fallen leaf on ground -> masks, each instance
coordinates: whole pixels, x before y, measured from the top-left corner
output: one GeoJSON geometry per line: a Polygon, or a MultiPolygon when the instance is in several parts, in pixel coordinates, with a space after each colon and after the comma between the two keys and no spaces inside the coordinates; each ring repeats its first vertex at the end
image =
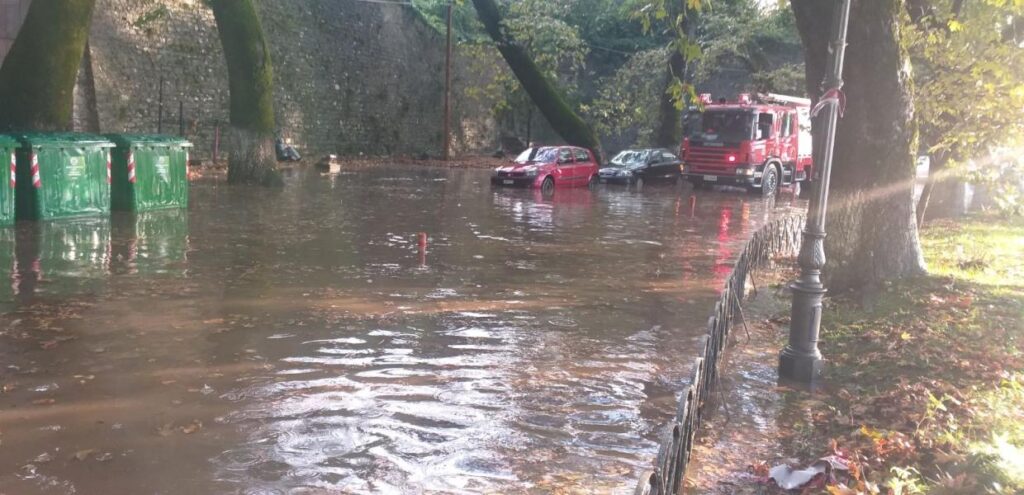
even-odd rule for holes
{"type": "Polygon", "coordinates": [[[76,452],[72,457],[79,461],[83,461],[87,459],[91,455],[96,452],[96,449],[84,449],[76,452]]]}
{"type": "Polygon", "coordinates": [[[171,435],[174,431],[174,427],[173,423],[167,423],[157,428],[157,433],[161,436],[167,436],[171,435]]]}
{"type": "Polygon", "coordinates": [[[193,422],[181,428],[182,433],[187,434],[191,434],[198,431],[202,428],[202,423],[198,420],[194,420],[193,422]]]}

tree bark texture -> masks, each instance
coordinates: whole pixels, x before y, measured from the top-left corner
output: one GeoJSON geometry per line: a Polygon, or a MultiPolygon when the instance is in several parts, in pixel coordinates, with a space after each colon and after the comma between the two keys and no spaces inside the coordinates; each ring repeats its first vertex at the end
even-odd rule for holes
{"type": "Polygon", "coordinates": [[[502,26],[502,18],[498,7],[494,0],[472,0],[479,18],[508,65],[528,95],[550,124],[553,130],[569,144],[591,149],[599,159],[602,155],[600,142],[595,132],[571,107],[553,82],[548,79],[530,57],[524,48],[516,43],[502,26]]]}
{"type": "MultiPolygon", "coordinates": [[[[868,289],[883,281],[925,274],[925,266],[919,241],[913,196],[915,171],[916,127],[914,122],[913,91],[908,58],[902,39],[900,20],[902,0],[854,0],[852,5],[845,70],[847,105],[844,116],[838,124],[829,204],[826,249],[828,262],[825,273],[831,290],[868,289]]],[[[816,101],[822,94],[834,2],[822,0],[792,0],[792,6],[805,50],[808,91],[816,101]]],[[[820,147],[816,141],[815,160],[819,164],[820,147]]],[[[814,126],[824,125],[822,120],[816,119],[814,126]]]]}
{"type": "Polygon", "coordinates": [[[273,104],[273,73],[270,53],[257,12],[252,0],[208,0],[208,4],[213,11],[228,68],[230,99],[230,131],[226,142],[229,155],[228,183],[247,184],[278,185],[281,180],[277,167],[273,143],[275,127],[273,104]]]}
{"type": "Polygon", "coordinates": [[[70,129],[73,114],[74,88],[88,36],[95,0],[47,0],[32,2],[18,35],[0,70],[0,129],[57,131],[70,129]]]}

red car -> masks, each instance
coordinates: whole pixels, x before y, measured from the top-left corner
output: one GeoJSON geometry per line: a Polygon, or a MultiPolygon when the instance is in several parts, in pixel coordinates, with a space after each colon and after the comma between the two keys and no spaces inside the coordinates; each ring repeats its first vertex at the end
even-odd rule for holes
{"type": "Polygon", "coordinates": [[[516,186],[537,188],[546,193],[552,192],[555,187],[595,187],[598,181],[598,165],[591,151],[583,148],[568,146],[528,148],[514,160],[513,164],[495,169],[491,179],[492,186],[516,186]]]}

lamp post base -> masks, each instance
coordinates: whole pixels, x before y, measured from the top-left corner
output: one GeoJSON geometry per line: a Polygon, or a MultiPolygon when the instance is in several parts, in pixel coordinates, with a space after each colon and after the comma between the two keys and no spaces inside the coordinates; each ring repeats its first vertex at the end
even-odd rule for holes
{"type": "Polygon", "coordinates": [[[824,366],[824,360],[820,354],[806,354],[798,353],[787,347],[781,352],[779,362],[779,376],[780,380],[808,385],[812,387],[820,382],[824,366]]]}

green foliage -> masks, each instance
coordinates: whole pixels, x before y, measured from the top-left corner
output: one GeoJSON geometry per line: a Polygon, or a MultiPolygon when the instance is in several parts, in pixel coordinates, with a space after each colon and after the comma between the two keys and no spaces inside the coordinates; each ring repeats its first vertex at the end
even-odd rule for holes
{"type": "MultiPolygon", "coordinates": [[[[454,2],[453,7],[453,36],[459,42],[485,42],[488,38],[480,24],[472,7],[464,2],[454,2]]],[[[437,32],[442,35],[446,32],[447,24],[447,7],[450,0],[411,0],[413,9],[437,32]]]]}
{"type": "MultiPolygon", "coordinates": [[[[569,101],[575,104],[580,101],[579,83],[589,51],[588,44],[582,39],[580,28],[570,22],[593,18],[579,15],[582,5],[597,2],[611,3],[610,0],[519,0],[498,3],[502,34],[515,41],[516,46],[524,51],[546,78],[557,83],[569,101]]],[[[492,110],[497,119],[505,121],[525,120],[532,102],[517,78],[507,68],[479,67],[495,76],[487,86],[470,88],[468,92],[470,97],[493,102],[492,110]]],[[[471,64],[480,65],[483,59],[478,58],[492,40],[478,19],[472,5],[458,2],[453,9],[453,31],[462,51],[473,58],[471,64]]],[[[413,0],[413,6],[429,24],[441,33],[446,29],[447,0],[413,0]]]]}
{"type": "MultiPolygon", "coordinates": [[[[799,63],[800,45],[790,10],[782,7],[762,9],[755,0],[500,0],[496,3],[501,19],[500,30],[531,58],[545,77],[556,83],[570,105],[586,115],[603,136],[638,132],[639,141],[647,144],[666,119],[659,120],[659,111],[663,112],[662,99],[674,102],[675,115],[670,120],[678,122],[680,109],[695,98],[695,87],[725,67],[740,65],[753,71],[753,90],[803,94],[803,67],[799,63]],[[675,71],[668,70],[673,56],[694,62],[675,71]]],[[[485,67],[482,59],[478,59],[492,40],[467,3],[456,3],[453,13],[454,31],[462,52],[473,58],[474,72],[495,75],[489,83],[467,89],[467,96],[493,102],[494,115],[504,123],[525,121],[532,103],[516,77],[505,68],[485,67]]],[[[447,0],[412,0],[415,8],[429,24],[442,33],[446,26],[447,0]]]]}
{"type": "Polygon", "coordinates": [[[737,63],[750,71],[754,86],[751,90],[799,95],[805,94],[801,43],[791,10],[782,6],[762,11],[755,0],[730,0],[714,3],[715,7],[701,16],[697,35],[704,49],[704,54],[696,68],[696,80],[707,80],[722,66],[737,63]],[[780,60],[777,54],[791,54],[795,56],[780,60]]]}
{"type": "Polygon", "coordinates": [[[543,68],[535,62],[528,49],[515,37],[503,15],[502,10],[494,0],[472,0],[478,16],[485,29],[525,92],[533,103],[540,111],[554,130],[568,143],[594,150],[601,156],[601,144],[593,129],[581,119],[560,90],[555,81],[543,68]]]}
{"type": "Polygon", "coordinates": [[[572,81],[583,67],[588,48],[582,39],[578,28],[563,20],[575,8],[572,1],[533,0],[519,0],[510,5],[504,23],[506,30],[516,42],[525,48],[531,57],[549,78],[566,82],[572,81]]]}
{"type": "Polygon", "coordinates": [[[762,70],[751,73],[753,91],[763,93],[775,93],[791,95],[802,95],[806,92],[805,75],[803,64],[786,64],[778,68],[762,70]]]}
{"type": "Polygon", "coordinates": [[[133,27],[148,30],[150,25],[159,20],[166,18],[170,13],[168,9],[165,5],[161,5],[152,9],[151,9],[136,19],[132,24],[133,27]]]}
{"type": "Polygon", "coordinates": [[[664,77],[668,48],[663,47],[649,50],[635,54],[618,70],[611,76],[601,81],[596,98],[582,108],[584,112],[602,135],[614,135],[622,133],[629,129],[639,129],[635,144],[642,145],[652,145],[652,138],[658,115],[655,111],[660,97],[665,90],[664,77]]]}
{"type": "Polygon", "coordinates": [[[1020,117],[1020,109],[1024,107],[1024,53],[1018,41],[1006,35],[1006,31],[1024,11],[1024,4],[1018,1],[992,0],[977,2],[964,2],[959,12],[953,12],[954,0],[936,0],[930,13],[913,23],[907,31],[908,44],[913,63],[916,88],[916,114],[924,150],[931,155],[941,155],[954,164],[962,164],[972,159],[984,159],[998,146],[1017,145],[1024,123],[1020,117]]]}
{"type": "MultiPolygon", "coordinates": [[[[639,20],[645,33],[650,34],[657,31],[668,35],[666,65],[670,64],[671,56],[680,55],[684,66],[690,62],[698,60],[702,57],[702,48],[698,41],[692,34],[691,26],[698,22],[704,3],[699,0],[641,0],[636,6],[633,17],[639,20]]],[[[667,71],[669,75],[664,93],[670,96],[675,108],[672,116],[663,116],[663,120],[669,118],[678,119],[678,113],[687,105],[688,97],[690,102],[696,99],[695,87],[684,74],[676,74],[670,66],[667,71]]]]}
{"type": "Polygon", "coordinates": [[[585,105],[585,111],[603,135],[616,135],[632,130],[637,130],[637,144],[652,145],[656,127],[660,125],[657,113],[663,95],[668,93],[679,108],[695,90],[727,66],[741,65],[751,71],[752,83],[751,91],[774,92],[799,95],[805,93],[804,76],[800,43],[791,11],[786,8],[762,9],[752,0],[722,0],[704,3],[698,13],[692,13],[692,37],[686,38],[686,57],[693,61],[687,71],[693,84],[685,84],[681,78],[675,78],[666,84],[666,68],[673,50],[678,50],[679,35],[674,22],[682,22],[677,15],[670,24],[668,14],[658,13],[669,4],[663,1],[654,3],[635,1],[623,3],[631,7],[626,16],[638,23],[647,18],[647,42],[651,47],[634,53],[598,83],[595,97],[585,105]]]}
{"type": "Polygon", "coordinates": [[[984,189],[990,202],[985,206],[1007,216],[1019,216],[1024,215],[1024,157],[1019,156],[1020,152],[1019,147],[1003,151],[1002,156],[991,161],[986,161],[984,166],[971,168],[965,175],[969,182],[984,189]]]}

